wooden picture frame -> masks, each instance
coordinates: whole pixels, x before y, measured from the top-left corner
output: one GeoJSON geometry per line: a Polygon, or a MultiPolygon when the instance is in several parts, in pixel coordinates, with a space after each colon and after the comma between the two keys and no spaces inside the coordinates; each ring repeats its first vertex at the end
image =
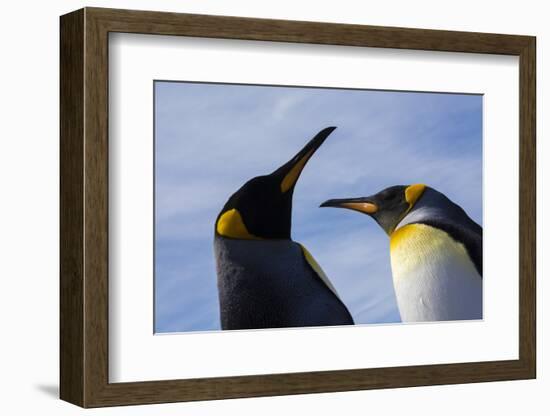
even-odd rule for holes
{"type": "Polygon", "coordinates": [[[247,18],[91,8],[86,8],[62,16],[60,21],[61,39],[60,61],[61,73],[60,109],[61,159],[60,326],[60,395],[62,399],[83,407],[91,407],[328,392],[536,378],[535,275],[536,222],[535,133],[535,62],[536,45],[534,37],[526,36],[412,29],[247,18]],[[108,51],[108,36],[110,32],[287,42],[511,55],[519,56],[520,76],[519,108],[520,120],[520,194],[519,341],[519,359],[515,360],[280,374],[122,383],[109,383],[108,374],[108,51]]]}

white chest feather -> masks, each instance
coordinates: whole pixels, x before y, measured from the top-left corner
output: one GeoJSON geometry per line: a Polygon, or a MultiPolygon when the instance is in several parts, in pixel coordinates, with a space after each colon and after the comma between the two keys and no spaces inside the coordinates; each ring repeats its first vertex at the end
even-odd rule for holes
{"type": "Polygon", "coordinates": [[[403,322],[482,319],[482,280],[468,254],[464,246],[439,229],[423,224],[408,224],[395,231],[391,238],[391,261],[393,281],[399,308],[403,322]]]}

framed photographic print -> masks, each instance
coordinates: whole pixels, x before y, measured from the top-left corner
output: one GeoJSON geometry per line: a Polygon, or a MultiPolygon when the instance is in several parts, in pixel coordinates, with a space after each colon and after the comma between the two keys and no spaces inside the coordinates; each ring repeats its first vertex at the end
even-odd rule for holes
{"type": "Polygon", "coordinates": [[[85,407],[92,407],[535,378],[536,371],[535,290],[535,37],[91,8],[61,16],[61,399],[85,407]]]}

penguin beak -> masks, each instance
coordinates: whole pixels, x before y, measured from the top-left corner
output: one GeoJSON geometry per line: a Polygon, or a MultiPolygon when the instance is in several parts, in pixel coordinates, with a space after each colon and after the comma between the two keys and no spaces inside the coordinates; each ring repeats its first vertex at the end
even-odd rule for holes
{"type": "Polygon", "coordinates": [[[272,175],[281,176],[282,178],[280,186],[282,193],[285,193],[292,189],[293,189],[299,178],[302,171],[309,160],[316,151],[323,143],[326,139],[337,127],[328,127],[319,132],[316,136],[307,143],[301,151],[297,154],[288,162],[275,171],[272,175]]]}
{"type": "Polygon", "coordinates": [[[319,207],[329,207],[344,208],[353,210],[370,215],[375,214],[379,209],[377,205],[369,198],[350,198],[346,199],[331,199],[324,202],[319,207]]]}

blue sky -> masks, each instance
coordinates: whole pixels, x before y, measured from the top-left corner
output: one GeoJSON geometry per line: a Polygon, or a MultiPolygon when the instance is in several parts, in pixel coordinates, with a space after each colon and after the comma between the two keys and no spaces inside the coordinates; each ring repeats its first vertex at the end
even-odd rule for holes
{"type": "Polygon", "coordinates": [[[346,210],[318,208],[319,204],[328,198],[370,195],[388,186],[400,184],[425,183],[439,190],[464,208],[473,219],[482,224],[482,96],[472,95],[212,84],[156,81],[155,89],[155,332],[206,331],[220,329],[214,257],[212,248],[214,223],[217,215],[229,196],[250,178],[269,173],[285,162],[322,128],[332,126],[338,127],[308,163],[295,189],[293,211],[293,239],[305,245],[324,269],[358,324],[400,322],[391,281],[388,238],[376,223],[366,216],[346,210]]]}

